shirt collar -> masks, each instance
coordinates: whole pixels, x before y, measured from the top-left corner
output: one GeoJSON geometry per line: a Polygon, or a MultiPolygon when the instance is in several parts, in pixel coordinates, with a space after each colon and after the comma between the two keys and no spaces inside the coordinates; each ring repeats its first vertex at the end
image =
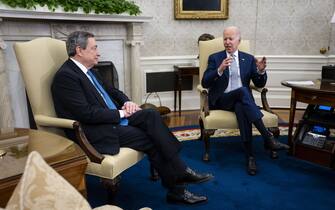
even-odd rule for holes
{"type": "Polygon", "coordinates": [[[85,73],[83,74],[87,74],[88,70],[85,66],[78,61],[72,58],[69,58],[85,73]]]}
{"type": "MultiPolygon", "coordinates": [[[[239,51],[237,49],[233,54],[233,55],[236,59],[237,61],[239,57],[238,54],[239,51]]],[[[228,58],[231,54],[229,54],[226,50],[226,54],[228,58]]]]}

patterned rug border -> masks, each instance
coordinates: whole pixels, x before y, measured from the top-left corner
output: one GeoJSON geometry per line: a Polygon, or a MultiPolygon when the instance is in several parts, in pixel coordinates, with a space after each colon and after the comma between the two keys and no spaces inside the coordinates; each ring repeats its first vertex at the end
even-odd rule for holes
{"type": "MultiPolygon", "coordinates": [[[[185,126],[170,128],[172,132],[176,137],[179,141],[194,140],[196,140],[200,138],[200,127],[197,125],[193,125],[191,126],[185,126]]],[[[239,130],[237,129],[218,129],[211,138],[217,138],[231,136],[239,136],[239,130]]],[[[279,126],[280,131],[280,135],[287,135],[288,133],[288,127],[287,125],[285,126],[279,126]]],[[[253,135],[260,135],[256,128],[253,128],[253,135]]]]}

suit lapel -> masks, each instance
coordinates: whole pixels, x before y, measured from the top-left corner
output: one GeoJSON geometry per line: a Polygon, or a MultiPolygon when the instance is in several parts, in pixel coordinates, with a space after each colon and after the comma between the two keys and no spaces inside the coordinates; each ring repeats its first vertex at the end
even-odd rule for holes
{"type": "Polygon", "coordinates": [[[239,51],[238,54],[239,52],[239,62],[240,74],[242,85],[244,80],[245,82],[245,79],[246,71],[245,71],[247,67],[246,64],[246,59],[244,55],[244,54],[239,51]]]}
{"type": "Polygon", "coordinates": [[[73,61],[69,59],[70,60],[68,60],[72,70],[76,72],[76,73],[80,78],[82,81],[84,86],[89,87],[88,89],[92,91],[95,97],[103,107],[108,108],[104,100],[96,88],[89,79],[84,73],[73,61]]]}

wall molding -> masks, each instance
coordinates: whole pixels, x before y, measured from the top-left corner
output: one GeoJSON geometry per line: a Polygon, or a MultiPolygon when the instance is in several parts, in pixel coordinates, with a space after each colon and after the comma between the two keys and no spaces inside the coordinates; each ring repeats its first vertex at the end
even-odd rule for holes
{"type": "MultiPolygon", "coordinates": [[[[313,56],[309,55],[265,55],[267,59],[268,82],[267,83],[269,103],[271,107],[282,108],[288,108],[290,103],[290,96],[291,92],[290,89],[281,85],[281,81],[286,80],[300,79],[303,80],[313,80],[321,77],[321,70],[323,65],[335,64],[335,55],[317,55],[313,56]]],[[[186,56],[164,56],[142,57],[140,60],[143,79],[142,87],[143,93],[142,103],[144,102],[147,94],[145,91],[146,89],[146,73],[159,72],[170,72],[174,71],[173,66],[176,65],[192,65],[196,59],[197,55],[188,55],[186,56]]],[[[199,109],[199,95],[196,89],[196,86],[199,82],[198,77],[194,77],[193,86],[193,91],[182,91],[182,110],[192,110],[199,109]]],[[[174,95],[172,90],[167,92],[160,92],[158,93],[164,106],[168,106],[172,111],[173,109],[174,95]]],[[[257,104],[261,105],[259,93],[254,93],[257,104]]],[[[157,103],[156,98],[149,98],[148,102],[153,103],[157,103]]],[[[303,109],[306,105],[298,102],[297,107],[303,109]]],[[[259,58],[263,56],[255,56],[259,58]]]]}

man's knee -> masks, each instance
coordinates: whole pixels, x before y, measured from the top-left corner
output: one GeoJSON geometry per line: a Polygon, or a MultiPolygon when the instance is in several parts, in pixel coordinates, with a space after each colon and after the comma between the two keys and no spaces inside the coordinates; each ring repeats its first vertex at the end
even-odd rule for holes
{"type": "Polygon", "coordinates": [[[239,92],[239,94],[243,95],[242,96],[246,95],[250,95],[250,90],[246,87],[242,86],[244,87],[241,87],[237,89],[239,92]]]}
{"type": "Polygon", "coordinates": [[[246,101],[252,100],[253,96],[252,98],[252,94],[249,88],[245,87],[241,87],[237,89],[239,96],[239,97],[242,101],[244,100],[248,100],[246,101]]]}
{"type": "Polygon", "coordinates": [[[142,113],[145,114],[148,118],[153,117],[160,117],[160,113],[155,109],[144,109],[140,111],[144,112],[142,113]]]}

